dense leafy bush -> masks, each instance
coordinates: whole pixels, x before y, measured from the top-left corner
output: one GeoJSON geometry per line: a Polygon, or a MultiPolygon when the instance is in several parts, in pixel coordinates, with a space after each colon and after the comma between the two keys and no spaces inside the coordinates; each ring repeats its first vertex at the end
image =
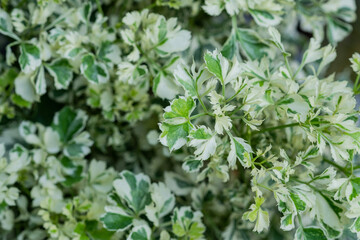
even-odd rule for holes
{"type": "Polygon", "coordinates": [[[357,77],[354,86],[334,75],[328,65],[336,58],[335,46],[351,32],[356,8],[354,0],[123,0],[83,1],[71,0],[2,0],[0,12],[0,43],[3,47],[0,62],[0,231],[1,239],[159,239],[163,240],[178,239],[190,240],[205,239],[289,239],[308,240],[360,238],[360,165],[355,154],[360,153],[360,130],[356,124],[359,114],[354,96],[360,91],[360,55],[355,53],[349,62],[357,77]]]}

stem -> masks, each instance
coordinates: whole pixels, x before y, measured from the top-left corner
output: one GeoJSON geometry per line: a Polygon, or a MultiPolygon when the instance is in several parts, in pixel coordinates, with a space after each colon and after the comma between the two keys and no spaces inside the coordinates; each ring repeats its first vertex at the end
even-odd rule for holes
{"type": "Polygon", "coordinates": [[[232,97],[231,97],[224,102],[227,103],[234,99],[243,89],[246,85],[246,84],[242,86],[241,87],[232,97]]]}
{"type": "Polygon", "coordinates": [[[301,70],[304,66],[303,61],[295,73],[292,77],[294,80],[297,75],[301,70]]]}
{"type": "Polygon", "coordinates": [[[202,107],[205,112],[209,112],[208,111],[200,96],[197,94],[198,95],[198,99],[202,107]]]}
{"type": "Polygon", "coordinates": [[[221,79],[222,87],[222,94],[225,98],[225,84],[223,80],[224,79],[221,79]]]}
{"type": "Polygon", "coordinates": [[[244,106],[242,105],[238,107],[232,111],[229,115],[230,117],[238,111],[244,106]]]}
{"type": "Polygon", "coordinates": [[[102,15],[104,15],[104,13],[102,9],[101,4],[99,0],[96,0],[96,3],[98,10],[101,14],[102,15]]]}
{"type": "Polygon", "coordinates": [[[69,11],[60,16],[56,19],[49,25],[44,29],[46,31],[50,29],[56,25],[57,24],[61,22],[71,13],[72,13],[74,12],[70,9],[69,11]]]}
{"type": "Polygon", "coordinates": [[[298,126],[301,124],[297,123],[290,123],[292,124],[288,124],[272,127],[263,129],[257,132],[254,133],[257,134],[265,132],[274,130],[279,129],[287,128],[288,127],[298,126]]]}
{"type": "Polygon", "coordinates": [[[336,163],[328,159],[324,158],[323,159],[324,161],[333,166],[337,168],[343,172],[346,176],[350,176],[351,174],[343,167],[342,167],[336,163]]]}
{"type": "Polygon", "coordinates": [[[270,188],[264,185],[257,183],[255,184],[257,185],[272,192],[274,191],[270,188]]]}
{"type": "MultiPolygon", "coordinates": [[[[208,111],[203,101],[202,100],[202,96],[200,96],[198,89],[198,77],[195,82],[195,88],[197,97],[203,109],[207,114],[208,112],[208,111]]],[[[192,77],[192,76],[189,75],[189,77],[193,78],[192,77]]]]}
{"type": "Polygon", "coordinates": [[[360,78],[360,74],[358,75],[357,75],[353,89],[354,94],[357,94],[357,92],[359,88],[358,83],[360,78]]]}
{"type": "Polygon", "coordinates": [[[193,116],[190,117],[190,120],[192,120],[202,116],[209,115],[209,113],[205,112],[203,113],[197,114],[193,116]]]}
{"type": "MultiPolygon", "coordinates": [[[[300,123],[290,123],[292,124],[288,124],[272,127],[263,129],[259,131],[254,133],[255,134],[257,134],[269,131],[280,129],[286,128],[288,127],[301,126],[300,123]]],[[[318,121],[316,122],[310,122],[310,124],[318,124],[327,123],[329,122],[322,121],[318,121]]]]}
{"type": "Polygon", "coordinates": [[[232,18],[232,28],[234,31],[237,27],[237,22],[236,15],[233,15],[232,18]]]}
{"type": "Polygon", "coordinates": [[[285,53],[283,53],[283,55],[287,69],[291,77],[292,75],[293,77],[292,71],[289,64],[287,57],[285,53]]]}
{"type": "Polygon", "coordinates": [[[304,228],[303,225],[301,216],[299,212],[297,212],[297,216],[299,223],[302,228],[304,228]]]}
{"type": "Polygon", "coordinates": [[[354,165],[353,170],[356,170],[360,168],[360,166],[355,166],[354,165]]]}

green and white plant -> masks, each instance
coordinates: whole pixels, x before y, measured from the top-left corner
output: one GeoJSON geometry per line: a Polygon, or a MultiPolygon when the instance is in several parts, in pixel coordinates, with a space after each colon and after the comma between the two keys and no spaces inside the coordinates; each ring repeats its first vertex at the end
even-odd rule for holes
{"type": "Polygon", "coordinates": [[[336,58],[336,46],[351,33],[356,16],[355,0],[300,1],[290,0],[171,0],[130,0],[124,1],[102,0],[32,0],[26,1],[2,0],[0,12],[0,45],[4,53],[0,58],[0,233],[1,239],[79,239],[130,239],[190,240],[213,239],[288,239],[307,240],[360,238],[360,178],[358,154],[360,150],[359,112],[355,97],[360,91],[360,54],[355,52],[348,63],[355,76],[354,85],[334,74],[330,65],[336,58]]]}

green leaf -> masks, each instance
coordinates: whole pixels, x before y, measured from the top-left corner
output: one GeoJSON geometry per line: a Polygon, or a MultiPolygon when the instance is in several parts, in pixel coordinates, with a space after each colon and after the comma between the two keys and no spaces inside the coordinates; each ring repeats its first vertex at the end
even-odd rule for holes
{"type": "Polygon", "coordinates": [[[20,50],[19,63],[21,68],[24,73],[30,73],[34,71],[40,66],[42,62],[40,58],[40,52],[39,48],[35,45],[30,43],[22,43],[20,46],[20,50]]]}
{"type": "Polygon", "coordinates": [[[252,153],[252,150],[250,145],[246,143],[246,141],[244,139],[236,137],[231,137],[230,150],[227,160],[231,168],[235,168],[236,166],[236,159],[239,159],[240,163],[245,167],[250,167],[249,162],[246,161],[246,154],[251,153],[252,153]]]}
{"type": "Polygon", "coordinates": [[[342,233],[344,226],[342,223],[342,218],[340,214],[343,210],[343,209],[337,206],[335,202],[329,198],[323,195],[324,194],[317,193],[316,196],[316,205],[314,206],[318,221],[319,221],[321,226],[326,230],[327,235],[333,238],[340,236],[342,233]]]}
{"type": "Polygon", "coordinates": [[[237,43],[236,33],[232,33],[225,43],[221,51],[222,55],[228,59],[232,59],[234,56],[238,54],[238,50],[237,43]]]}
{"type": "Polygon", "coordinates": [[[297,211],[300,212],[302,212],[306,210],[306,203],[302,200],[301,199],[298,194],[292,193],[290,193],[290,197],[292,200],[295,206],[297,211]]]}
{"type": "Polygon", "coordinates": [[[114,233],[107,230],[98,224],[99,222],[96,220],[87,220],[86,223],[86,231],[93,240],[110,240],[114,233]]]}
{"type": "Polygon", "coordinates": [[[46,65],[46,67],[52,77],[54,77],[55,83],[55,87],[58,89],[67,89],[73,77],[73,75],[72,68],[67,59],[56,59],[50,64],[46,65]]]}
{"type": "Polygon", "coordinates": [[[92,6],[91,2],[86,2],[88,3],[84,3],[82,7],[80,9],[80,17],[81,21],[84,21],[82,22],[87,23],[89,21],[91,14],[92,10],[92,6]]]}
{"type": "Polygon", "coordinates": [[[16,78],[14,83],[15,87],[15,91],[17,95],[18,95],[24,100],[31,103],[37,100],[38,100],[38,96],[36,93],[36,91],[33,83],[31,80],[29,75],[26,75],[22,73],[20,73],[16,78]]]}
{"type": "Polygon", "coordinates": [[[265,198],[261,197],[256,197],[255,200],[255,204],[252,204],[250,207],[251,210],[244,213],[242,218],[251,222],[253,222],[256,220],[254,231],[258,232],[259,233],[263,231],[264,230],[268,229],[269,225],[269,213],[261,209],[261,205],[265,202],[265,198]]]}
{"type": "Polygon", "coordinates": [[[146,216],[153,222],[155,226],[159,226],[160,222],[160,219],[164,217],[170,213],[173,209],[175,205],[175,197],[172,193],[169,188],[166,187],[164,183],[160,182],[158,184],[154,183],[151,186],[151,193],[152,203],[146,206],[145,208],[146,216]]]}
{"type": "Polygon", "coordinates": [[[314,227],[308,227],[304,228],[298,228],[298,229],[295,234],[295,240],[327,240],[327,239],[324,233],[320,228],[314,227]]]}
{"type": "Polygon", "coordinates": [[[158,30],[159,28],[158,35],[158,42],[161,43],[164,41],[166,41],[167,30],[167,26],[165,18],[161,18],[159,23],[158,30]]]}
{"type": "Polygon", "coordinates": [[[251,60],[260,59],[263,57],[268,55],[269,47],[258,35],[254,30],[250,29],[238,28],[236,33],[237,39],[239,42],[241,51],[251,60]]]}
{"type": "Polygon", "coordinates": [[[14,39],[19,41],[20,39],[17,35],[13,33],[13,28],[12,24],[11,19],[7,12],[6,12],[2,9],[0,9],[0,33],[10,37],[14,39]]]}
{"type": "Polygon", "coordinates": [[[175,208],[172,219],[172,228],[173,232],[176,236],[180,238],[181,237],[187,236],[188,239],[194,240],[199,239],[203,239],[203,234],[205,230],[205,227],[201,221],[202,215],[199,211],[195,212],[191,211],[190,207],[181,207],[180,209],[176,208],[175,208]]]}
{"type": "Polygon", "coordinates": [[[44,67],[42,66],[41,66],[38,71],[35,81],[35,90],[38,95],[42,95],[46,93],[46,83],[44,67]]]}
{"type": "Polygon", "coordinates": [[[121,52],[119,46],[110,42],[111,41],[104,41],[106,42],[102,42],[97,55],[100,60],[108,64],[119,64],[121,61],[121,52]]]}
{"type": "Polygon", "coordinates": [[[358,219],[357,217],[353,223],[350,228],[352,231],[353,232],[359,233],[360,231],[360,217],[358,217],[358,219]]]}
{"type": "Polygon", "coordinates": [[[293,229],[295,227],[294,220],[295,214],[290,214],[283,216],[281,219],[281,229],[285,231],[289,231],[293,229]]]}
{"type": "Polygon", "coordinates": [[[223,81],[221,64],[220,61],[217,56],[215,52],[215,54],[213,54],[209,52],[205,54],[204,58],[207,69],[218,78],[223,81]]]}
{"type": "Polygon", "coordinates": [[[95,60],[95,56],[92,54],[88,54],[84,56],[83,55],[80,68],[81,72],[87,80],[93,83],[106,83],[109,79],[109,74],[105,64],[98,62],[95,60]]]}
{"type": "Polygon", "coordinates": [[[164,115],[165,120],[169,120],[165,122],[169,123],[179,120],[179,118],[185,120],[183,121],[189,120],[190,115],[194,109],[195,107],[195,103],[193,99],[189,97],[187,99],[183,98],[175,99],[175,100],[171,102],[170,109],[166,109],[164,115]]]}
{"type": "Polygon", "coordinates": [[[162,133],[160,137],[160,140],[162,144],[169,147],[170,151],[178,149],[183,146],[186,142],[190,131],[192,127],[189,119],[191,114],[195,107],[195,101],[190,97],[186,98],[188,99],[182,98],[176,99],[172,101],[170,107],[165,108],[164,118],[164,122],[160,126],[162,133]]]}
{"type": "Polygon", "coordinates": [[[133,228],[128,237],[127,240],[147,240],[151,239],[151,229],[146,225],[140,225],[142,226],[137,226],[133,228]]]}
{"type": "Polygon", "coordinates": [[[23,107],[30,108],[32,104],[24,99],[19,95],[13,94],[11,97],[11,101],[16,105],[20,107],[23,107]]]}
{"type": "Polygon", "coordinates": [[[185,66],[183,65],[179,65],[177,69],[174,72],[174,76],[177,82],[183,87],[185,91],[187,96],[196,97],[197,95],[197,90],[196,82],[193,77],[190,73],[189,69],[185,66]]]}
{"type": "Polygon", "coordinates": [[[158,96],[163,99],[174,99],[179,92],[179,88],[175,83],[172,77],[164,72],[159,72],[155,77],[153,83],[153,87],[152,89],[154,94],[158,96]]]}
{"type": "Polygon", "coordinates": [[[90,154],[90,148],[89,148],[92,144],[93,143],[90,139],[90,137],[89,133],[85,132],[83,132],[74,138],[74,139],[67,143],[64,149],[64,155],[73,158],[79,158],[86,156],[89,152],[90,154]]]}
{"type": "Polygon", "coordinates": [[[266,27],[278,25],[281,21],[283,19],[279,16],[265,10],[251,9],[249,9],[249,12],[254,19],[255,21],[258,25],[266,27]]]}
{"type": "Polygon", "coordinates": [[[87,119],[87,117],[83,111],[76,111],[72,109],[69,107],[64,107],[61,111],[56,113],[53,120],[52,127],[59,134],[60,138],[60,140],[64,143],[66,143],[70,141],[84,129],[87,119]]]}
{"type": "Polygon", "coordinates": [[[128,206],[137,214],[138,214],[144,210],[145,206],[151,203],[150,188],[150,180],[147,176],[143,174],[139,174],[135,175],[131,172],[127,171],[122,171],[120,174],[120,179],[116,179],[113,183],[115,189],[117,194],[120,198],[125,200],[128,206]]]}
{"type": "Polygon", "coordinates": [[[189,194],[194,188],[195,187],[193,183],[188,179],[180,175],[173,172],[165,172],[165,182],[167,187],[177,195],[180,196],[184,196],[189,194]]]}
{"type": "Polygon", "coordinates": [[[210,129],[204,126],[201,126],[196,129],[192,130],[190,133],[190,138],[191,140],[189,146],[196,148],[195,152],[193,153],[195,154],[197,159],[204,160],[208,159],[211,156],[215,154],[217,146],[216,140],[215,136],[210,129]]]}
{"type": "Polygon", "coordinates": [[[352,186],[352,191],[349,197],[349,199],[350,201],[360,195],[360,178],[352,178],[350,181],[350,182],[352,186]]]}
{"type": "Polygon", "coordinates": [[[195,172],[199,172],[199,171],[203,165],[203,161],[199,160],[191,159],[186,161],[182,164],[182,168],[187,172],[191,173],[195,172]]]}
{"type": "Polygon", "coordinates": [[[352,29],[352,25],[341,20],[336,18],[332,18],[328,17],[327,20],[327,36],[329,40],[333,45],[336,43],[341,41],[351,33],[352,29]]]}
{"type": "Polygon", "coordinates": [[[132,223],[133,218],[124,213],[123,214],[119,213],[111,212],[106,212],[100,219],[103,223],[105,228],[110,231],[123,231],[129,227],[132,223]]]}
{"type": "Polygon", "coordinates": [[[75,165],[72,160],[66,157],[63,157],[60,161],[63,168],[65,179],[65,181],[61,182],[66,186],[70,186],[82,180],[83,178],[82,174],[83,170],[83,166],[79,165],[75,165]]]}

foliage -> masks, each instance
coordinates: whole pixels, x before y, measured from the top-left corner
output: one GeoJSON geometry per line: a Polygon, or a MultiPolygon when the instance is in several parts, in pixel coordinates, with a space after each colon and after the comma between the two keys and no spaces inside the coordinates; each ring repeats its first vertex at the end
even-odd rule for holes
{"type": "Polygon", "coordinates": [[[2,239],[130,239],[190,240],[213,239],[233,240],[238,239],[360,239],[360,179],[358,155],[360,151],[360,129],[357,124],[359,113],[355,97],[360,91],[360,54],[355,52],[349,63],[356,77],[354,85],[337,77],[329,67],[336,57],[335,46],[353,31],[351,24],[356,18],[355,0],[253,0],[185,0],[69,1],[38,0],[24,1],[10,0],[1,2],[0,29],[3,54],[0,58],[0,232],[2,239]]]}

